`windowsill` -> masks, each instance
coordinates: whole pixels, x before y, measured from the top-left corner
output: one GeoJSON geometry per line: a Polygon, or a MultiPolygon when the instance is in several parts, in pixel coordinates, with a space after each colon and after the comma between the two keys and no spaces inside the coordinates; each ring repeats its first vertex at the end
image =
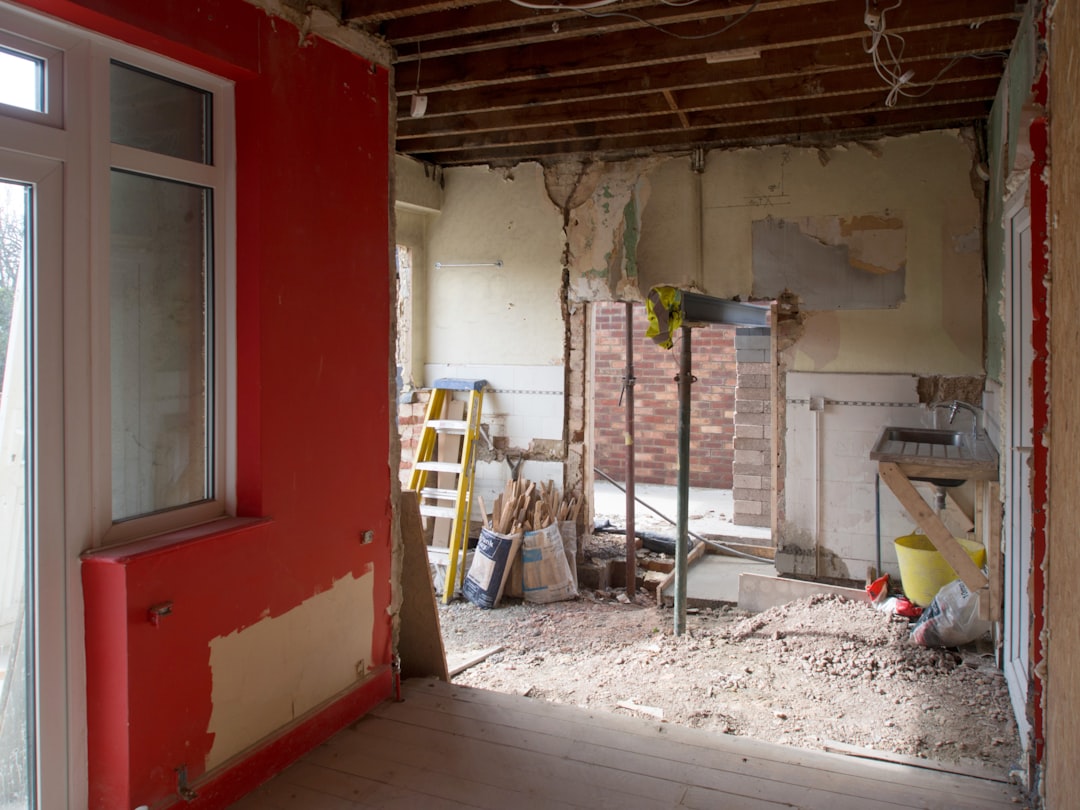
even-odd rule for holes
{"type": "Polygon", "coordinates": [[[125,563],[135,558],[175,550],[181,547],[190,546],[217,539],[226,535],[245,532],[272,522],[272,517],[222,517],[208,522],[167,532],[149,537],[136,539],[122,544],[86,551],[80,557],[84,560],[105,561],[125,563]]]}

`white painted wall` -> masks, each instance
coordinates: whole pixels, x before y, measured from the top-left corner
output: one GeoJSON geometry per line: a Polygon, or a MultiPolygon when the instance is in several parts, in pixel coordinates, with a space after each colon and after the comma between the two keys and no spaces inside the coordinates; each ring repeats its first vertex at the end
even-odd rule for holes
{"type": "MultiPolygon", "coordinates": [[[[906,297],[900,308],[809,313],[791,359],[793,369],[807,371],[978,374],[982,371],[982,269],[980,205],[971,183],[972,153],[969,143],[960,133],[948,131],[885,139],[866,145],[819,149],[780,147],[709,152],[702,181],[704,266],[703,284],[706,292],[720,297],[749,296],[753,288],[752,223],[766,218],[841,217],[888,214],[903,219],[906,235],[906,297]]],[[[647,174],[648,204],[642,211],[637,267],[643,291],[656,284],[689,282],[696,259],[694,176],[688,159],[675,159],[654,167],[647,174]]]]}
{"type": "Polygon", "coordinates": [[[560,299],[564,239],[561,214],[546,196],[542,167],[526,163],[506,172],[478,167],[446,169],[443,211],[430,223],[427,256],[428,330],[425,356],[428,363],[562,366],[564,333],[560,299]],[[435,267],[437,263],[486,265],[500,260],[503,266],[435,267]]]}

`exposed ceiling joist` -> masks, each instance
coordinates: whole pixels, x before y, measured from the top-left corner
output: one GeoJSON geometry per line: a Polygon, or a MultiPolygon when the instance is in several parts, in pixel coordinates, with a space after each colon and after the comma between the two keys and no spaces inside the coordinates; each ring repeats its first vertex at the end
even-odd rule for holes
{"type": "Polygon", "coordinates": [[[1016,0],[841,0],[618,0],[582,11],[583,0],[519,0],[337,0],[344,24],[383,39],[394,53],[398,151],[438,164],[501,163],[566,156],[603,158],[777,142],[825,143],[976,123],[986,119],[1025,4],[1016,0]],[[554,5],[550,10],[523,6],[554,5]]]}

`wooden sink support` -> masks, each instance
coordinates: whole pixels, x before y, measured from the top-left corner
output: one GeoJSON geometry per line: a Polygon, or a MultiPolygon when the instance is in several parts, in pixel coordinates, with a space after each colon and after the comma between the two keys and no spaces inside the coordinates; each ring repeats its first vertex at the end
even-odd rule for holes
{"type": "Polygon", "coordinates": [[[979,594],[980,618],[999,622],[1002,618],[1002,565],[1000,545],[1002,520],[997,481],[976,480],[976,537],[986,545],[989,577],[974,563],[939,517],[911,482],[903,468],[895,462],[879,461],[880,476],[934,546],[971,591],[979,594]]]}

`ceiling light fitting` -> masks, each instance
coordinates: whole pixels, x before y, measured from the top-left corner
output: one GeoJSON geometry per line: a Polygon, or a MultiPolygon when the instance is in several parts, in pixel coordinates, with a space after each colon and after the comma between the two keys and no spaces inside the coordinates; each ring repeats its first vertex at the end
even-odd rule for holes
{"type": "Polygon", "coordinates": [[[743,48],[724,51],[714,52],[706,55],[705,59],[708,64],[713,64],[758,59],[762,56],[759,48],[743,48]]]}
{"type": "Polygon", "coordinates": [[[411,97],[410,114],[411,118],[422,118],[426,113],[428,101],[428,96],[419,94],[416,94],[411,97]]]}

